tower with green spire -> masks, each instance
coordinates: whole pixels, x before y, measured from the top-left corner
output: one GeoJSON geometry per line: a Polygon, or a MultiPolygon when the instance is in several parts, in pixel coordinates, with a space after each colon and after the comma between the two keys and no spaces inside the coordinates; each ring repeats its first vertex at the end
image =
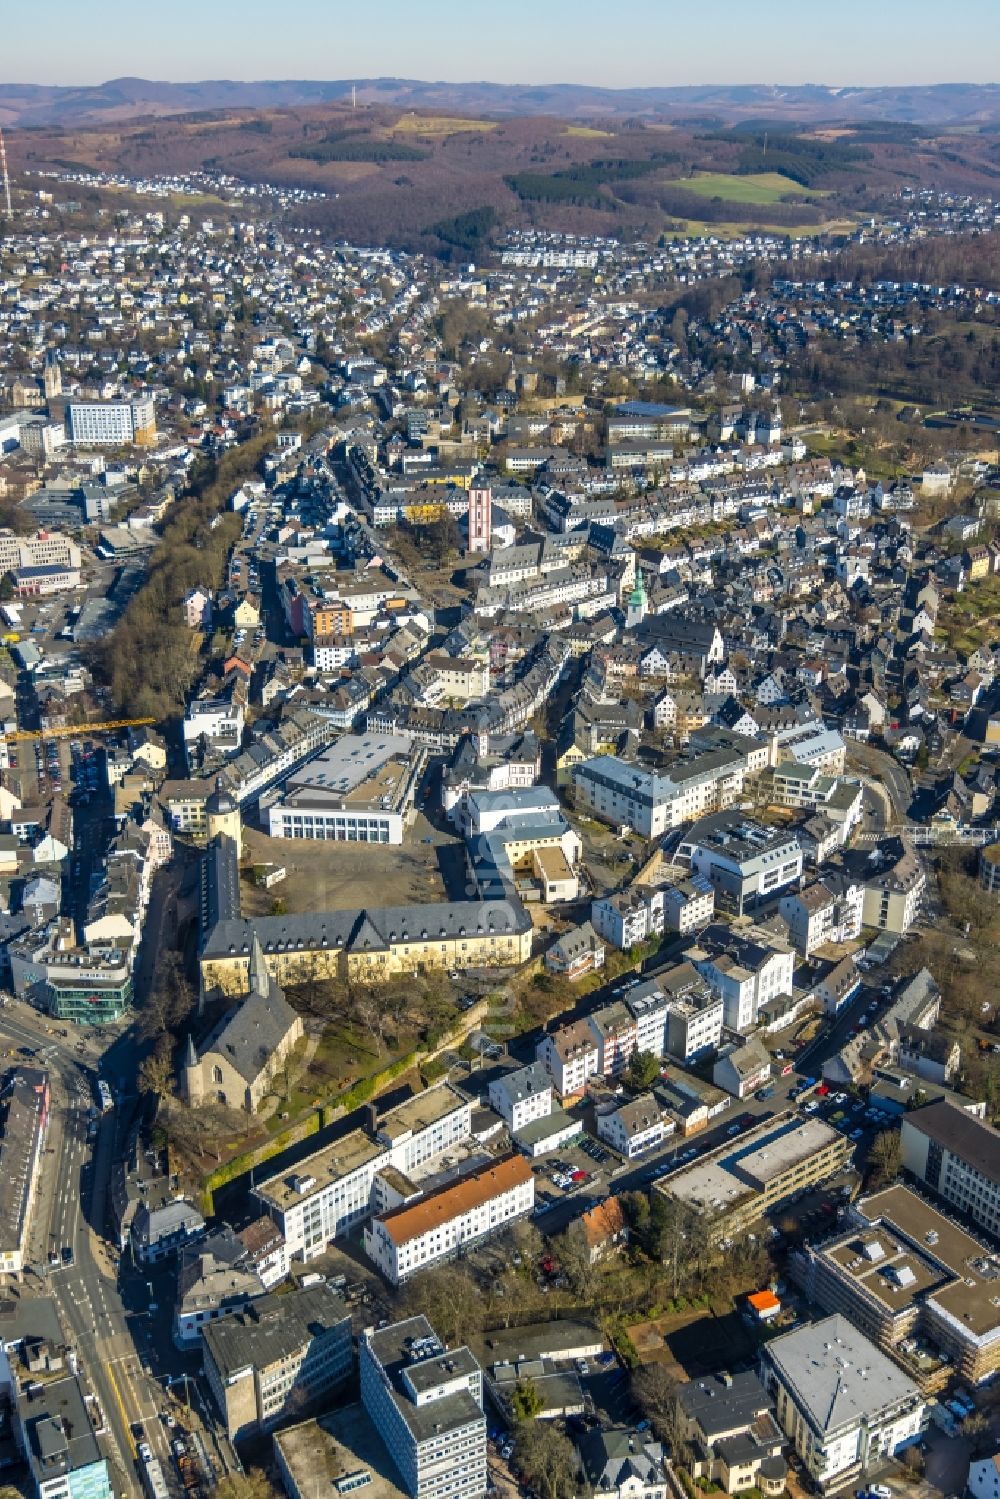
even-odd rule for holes
{"type": "Polygon", "coordinates": [[[635,585],[630,594],[627,607],[627,624],[629,628],[633,628],[644,620],[648,611],[648,601],[644,586],[642,571],[638,570],[635,585]]]}

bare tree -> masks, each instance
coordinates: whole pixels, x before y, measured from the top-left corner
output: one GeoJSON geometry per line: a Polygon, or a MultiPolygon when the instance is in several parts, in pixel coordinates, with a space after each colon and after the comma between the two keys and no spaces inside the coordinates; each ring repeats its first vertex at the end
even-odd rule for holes
{"type": "Polygon", "coordinates": [[[880,1132],[873,1141],[868,1160],[869,1178],[872,1185],[880,1185],[890,1182],[898,1176],[902,1168],[902,1156],[900,1131],[891,1129],[880,1132]]]}
{"type": "Polygon", "coordinates": [[[575,1499],[582,1489],[578,1474],[578,1461],[576,1451],[567,1437],[552,1422],[532,1420],[518,1422],[516,1464],[526,1486],[534,1489],[541,1499],[575,1499]]]}

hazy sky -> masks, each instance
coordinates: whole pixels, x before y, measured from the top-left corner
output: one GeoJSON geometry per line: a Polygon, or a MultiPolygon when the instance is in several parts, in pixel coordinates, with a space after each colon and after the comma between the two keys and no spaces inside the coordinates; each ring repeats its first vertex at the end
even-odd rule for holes
{"type": "Polygon", "coordinates": [[[147,6],[118,0],[40,0],[6,7],[0,47],[0,82],[94,83],[125,74],[159,79],[352,78],[392,75],[414,78],[532,83],[577,82],[615,87],[739,82],[856,84],[996,81],[1000,73],[996,40],[997,0],[952,0],[946,7],[928,0],[755,0],[618,0],[509,0],[485,5],[481,0],[293,0],[172,0],[147,6]]]}

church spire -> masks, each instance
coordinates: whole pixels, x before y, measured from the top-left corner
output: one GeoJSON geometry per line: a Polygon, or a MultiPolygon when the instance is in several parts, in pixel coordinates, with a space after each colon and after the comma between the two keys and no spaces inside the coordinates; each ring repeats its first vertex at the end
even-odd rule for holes
{"type": "Polygon", "coordinates": [[[251,951],[249,971],[249,993],[258,993],[265,996],[270,993],[271,983],[265,960],[264,952],[258,935],[254,933],[251,951]]]}

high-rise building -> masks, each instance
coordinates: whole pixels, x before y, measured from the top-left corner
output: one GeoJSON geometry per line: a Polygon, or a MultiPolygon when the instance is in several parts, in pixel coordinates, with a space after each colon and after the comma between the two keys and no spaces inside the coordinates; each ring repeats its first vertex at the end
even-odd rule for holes
{"type": "Polygon", "coordinates": [[[363,1405],[383,1440],[407,1492],[415,1499],[474,1499],[487,1491],[486,1424],[483,1409],[482,1371],[467,1347],[445,1350],[425,1316],[417,1316],[378,1330],[368,1330],[360,1339],[360,1382],[363,1405]]]}
{"type": "Polygon", "coordinates": [[[67,409],[70,440],[75,444],[86,446],[110,446],[149,445],[156,438],[155,405],[151,396],[130,401],[126,400],[99,402],[71,402],[67,409]]]}
{"type": "Polygon", "coordinates": [[[491,515],[492,493],[490,486],[474,486],[469,489],[468,528],[468,550],[473,553],[490,551],[491,533],[492,519],[491,515]]]}

